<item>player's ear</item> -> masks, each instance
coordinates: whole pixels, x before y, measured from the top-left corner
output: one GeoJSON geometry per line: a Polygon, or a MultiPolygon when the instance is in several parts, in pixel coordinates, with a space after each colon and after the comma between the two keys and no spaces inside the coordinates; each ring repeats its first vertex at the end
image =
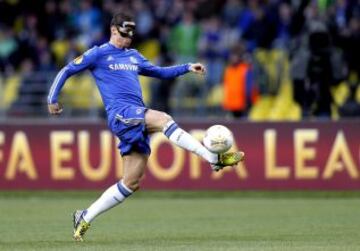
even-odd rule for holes
{"type": "Polygon", "coordinates": [[[110,27],[111,35],[116,35],[117,34],[117,30],[115,26],[112,26],[110,27]]]}

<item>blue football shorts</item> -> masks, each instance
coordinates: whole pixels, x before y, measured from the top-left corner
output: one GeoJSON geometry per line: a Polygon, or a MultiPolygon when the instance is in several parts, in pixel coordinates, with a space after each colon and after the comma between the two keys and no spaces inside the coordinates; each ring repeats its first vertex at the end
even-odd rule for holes
{"type": "Polygon", "coordinates": [[[142,107],[130,105],[128,105],[121,108],[117,109],[111,118],[109,116],[109,126],[111,130],[120,140],[118,147],[120,150],[122,156],[130,154],[133,151],[143,154],[149,155],[151,151],[150,146],[150,138],[146,129],[145,120],[145,113],[148,109],[146,107],[142,107]]]}

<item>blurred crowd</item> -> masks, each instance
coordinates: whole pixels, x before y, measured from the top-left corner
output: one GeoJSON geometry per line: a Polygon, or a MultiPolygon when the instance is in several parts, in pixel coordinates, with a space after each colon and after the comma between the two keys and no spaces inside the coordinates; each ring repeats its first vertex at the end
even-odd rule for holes
{"type": "Polygon", "coordinates": [[[49,0],[23,1],[17,0],[1,0],[0,5],[0,71],[2,76],[22,75],[15,99],[9,101],[8,110],[12,109],[17,113],[16,107],[21,107],[24,102],[35,107],[43,105],[48,88],[54,73],[88,48],[109,41],[109,24],[113,14],[119,11],[133,13],[137,24],[134,44],[142,53],[156,64],[163,65],[200,61],[205,63],[207,70],[205,79],[190,75],[176,80],[153,80],[149,88],[147,101],[151,107],[171,112],[175,115],[182,115],[188,108],[191,114],[201,115],[227,111],[229,116],[236,117],[249,116],[251,108],[258,102],[264,101],[266,97],[273,97],[284,91],[282,85],[291,84],[290,95],[298,109],[289,112],[300,111],[300,117],[320,116],[331,117],[334,98],[331,88],[345,82],[348,94],[337,108],[337,113],[341,116],[359,116],[359,105],[356,99],[359,88],[360,56],[360,0],[354,0],[208,0],[63,0],[59,1],[49,0]],[[27,101],[24,97],[27,92],[36,93],[36,101],[27,101]]]}

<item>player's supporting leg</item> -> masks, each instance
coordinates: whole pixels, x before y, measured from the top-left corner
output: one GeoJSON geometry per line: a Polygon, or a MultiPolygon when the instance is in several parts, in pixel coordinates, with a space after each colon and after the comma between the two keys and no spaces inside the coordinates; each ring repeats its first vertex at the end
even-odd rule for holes
{"type": "Polygon", "coordinates": [[[78,220],[74,214],[74,239],[82,241],[82,238],[86,231],[89,227],[90,222],[94,220],[97,216],[106,211],[121,203],[122,202],[135,191],[139,188],[139,184],[140,180],[144,173],[145,168],[148,157],[148,155],[146,155],[134,152],[131,152],[130,154],[123,157],[123,170],[124,174],[123,179],[110,187],[87,209],[83,211],[79,211],[80,215],[77,216],[78,220]]]}
{"type": "Polygon", "coordinates": [[[218,155],[212,153],[205,148],[200,142],[178,126],[174,120],[167,114],[163,112],[158,111],[149,109],[145,115],[145,121],[147,128],[150,133],[155,132],[163,132],[170,140],[172,142],[182,148],[190,151],[200,156],[206,160],[210,163],[216,163],[218,160],[218,155]]]}

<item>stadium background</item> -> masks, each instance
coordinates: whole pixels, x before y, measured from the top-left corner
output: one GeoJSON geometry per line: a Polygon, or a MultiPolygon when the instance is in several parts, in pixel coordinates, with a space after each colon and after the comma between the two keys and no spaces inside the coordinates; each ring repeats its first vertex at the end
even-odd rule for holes
{"type": "Polygon", "coordinates": [[[69,216],[73,209],[86,207],[101,191],[122,176],[121,162],[116,147],[117,142],[107,130],[100,98],[88,71],[68,79],[61,95],[61,102],[66,106],[60,118],[47,115],[46,96],[53,79],[60,68],[90,47],[108,41],[110,16],[118,10],[131,11],[136,16],[137,28],[134,46],[155,64],[164,65],[187,62],[203,62],[209,70],[204,78],[190,75],[174,80],[164,81],[141,77],[145,102],[149,107],[169,112],[179,124],[200,139],[207,127],[213,124],[224,124],[234,131],[236,147],[247,153],[246,164],[214,174],[206,164],[193,155],[171,146],[161,134],[153,137],[153,152],[141,190],[123,205],[103,216],[96,222],[83,247],[87,250],[150,250],[221,250],[358,250],[360,245],[358,216],[360,180],[360,108],[359,63],[360,3],[356,0],[315,0],[311,1],[247,0],[168,0],[98,1],[82,0],[44,1],[0,0],[0,250],[74,250],[70,237],[69,216]]]}
{"type": "MultiPolygon", "coordinates": [[[[298,121],[303,118],[322,117],[335,119],[359,115],[359,108],[351,101],[355,100],[359,103],[359,24],[359,7],[357,1],[276,1],[172,1],[168,0],[140,1],[31,1],[0,1],[1,27],[0,67],[1,73],[1,117],[46,117],[46,94],[56,71],[89,48],[107,41],[109,36],[109,24],[112,14],[119,9],[133,13],[137,22],[137,35],[133,45],[156,64],[165,65],[176,63],[201,61],[206,64],[208,72],[205,78],[188,77],[166,82],[147,78],[142,79],[145,100],[150,107],[168,111],[175,116],[231,118],[235,116],[253,121],[264,120],[287,120],[298,121]],[[233,61],[234,54],[240,58],[242,68],[230,73],[238,77],[230,78],[225,89],[223,84],[227,68],[233,61]],[[232,90],[234,80],[239,87],[232,90]]],[[[73,78],[67,84],[62,97],[67,106],[64,116],[99,118],[103,116],[100,98],[91,78],[87,73],[73,78]]]]}

